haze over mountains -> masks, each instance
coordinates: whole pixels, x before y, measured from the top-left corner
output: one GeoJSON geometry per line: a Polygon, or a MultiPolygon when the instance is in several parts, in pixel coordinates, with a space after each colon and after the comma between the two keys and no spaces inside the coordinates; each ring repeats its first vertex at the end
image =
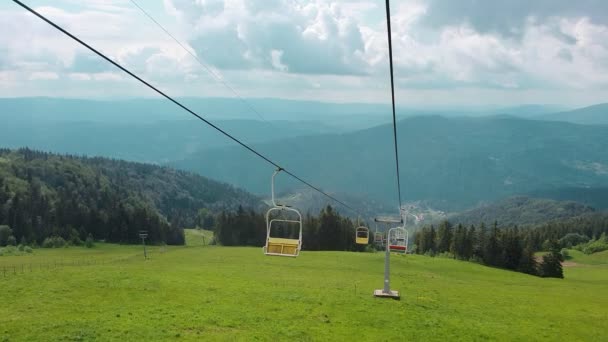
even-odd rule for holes
{"type": "Polygon", "coordinates": [[[593,208],[575,202],[567,201],[559,201],[518,196],[491,203],[460,213],[449,218],[452,222],[456,222],[465,225],[478,225],[482,223],[489,225],[495,222],[500,226],[508,227],[515,225],[523,226],[539,224],[546,222],[562,220],[596,212],[593,208]]]}
{"type": "Polygon", "coordinates": [[[608,125],[608,103],[599,104],[574,110],[539,116],[537,119],[557,121],[562,121],[583,124],[601,124],[608,125]]]}
{"type": "MultiPolygon", "coordinates": [[[[548,115],[554,107],[529,105],[510,108],[496,108],[483,111],[457,109],[453,110],[420,110],[400,109],[398,128],[403,193],[407,201],[422,201],[443,210],[461,210],[477,204],[518,194],[541,193],[564,200],[573,199],[563,193],[577,194],[579,201],[600,208],[608,184],[608,126],[602,126],[606,105],[548,115]],[[584,118],[585,125],[540,120],[577,121],[577,114],[593,112],[584,118]]],[[[239,186],[256,194],[267,195],[272,168],[222,136],[163,100],[93,101],[36,98],[0,99],[0,118],[4,126],[0,144],[4,147],[28,147],[57,152],[103,156],[172,165],[239,186]]],[[[335,104],[267,99],[248,101],[271,123],[263,122],[238,100],[220,99],[183,99],[219,125],[307,180],[331,192],[348,194],[354,198],[363,198],[368,202],[395,203],[395,182],[389,107],[381,105],[335,104]]],[[[279,181],[279,190],[287,193],[301,190],[303,186],[283,177],[279,181]]]]}
{"type": "MultiPolygon", "coordinates": [[[[608,127],[575,125],[567,123],[535,121],[508,117],[464,118],[449,118],[430,116],[409,118],[398,122],[402,184],[405,199],[430,201],[436,206],[448,209],[461,209],[480,202],[528,192],[566,187],[594,188],[608,185],[608,127]]],[[[392,139],[390,125],[384,125],[351,133],[317,136],[313,139],[305,137],[258,145],[259,149],[280,158],[287,167],[299,171],[300,176],[313,180],[321,186],[337,191],[365,194],[377,199],[392,200],[395,196],[394,160],[390,151],[392,139]],[[309,153],[304,154],[292,153],[292,144],[309,153]]],[[[264,180],[268,178],[268,170],[244,151],[234,147],[206,150],[172,165],[198,171],[208,176],[230,182],[259,193],[267,188],[264,180]]]]}

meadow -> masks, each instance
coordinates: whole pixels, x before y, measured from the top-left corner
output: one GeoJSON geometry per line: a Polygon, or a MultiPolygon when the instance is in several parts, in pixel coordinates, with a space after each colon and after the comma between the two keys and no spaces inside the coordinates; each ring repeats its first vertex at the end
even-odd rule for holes
{"type": "MultiPolygon", "coordinates": [[[[36,249],[32,255],[0,257],[0,268],[22,264],[49,265],[57,260],[64,265],[54,268],[41,267],[28,272],[0,276],[0,341],[176,340],[527,340],[607,340],[608,333],[608,253],[586,256],[571,251],[573,266],[565,268],[565,279],[545,279],[449,259],[412,255],[392,257],[392,288],[401,290],[401,301],[373,298],[372,291],[382,285],[383,253],[303,252],[297,259],[263,256],[261,248],[225,247],[203,245],[179,247],[149,247],[149,259],[144,260],[141,247],[98,244],[93,248],[36,249]]],[[[189,232],[186,240],[194,244],[197,237],[189,232]]]]}

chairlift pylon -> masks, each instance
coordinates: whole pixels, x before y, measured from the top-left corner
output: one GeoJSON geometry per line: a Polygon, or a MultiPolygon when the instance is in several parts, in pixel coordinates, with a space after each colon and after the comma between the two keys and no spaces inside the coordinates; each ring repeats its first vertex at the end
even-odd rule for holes
{"type": "Polygon", "coordinates": [[[274,185],[275,176],[283,169],[279,169],[275,170],[271,179],[271,199],[273,207],[268,210],[266,214],[266,224],[267,230],[266,239],[266,243],[263,249],[265,255],[297,257],[301,249],[302,243],[302,215],[298,210],[289,206],[281,204],[277,204],[275,200],[274,185]],[[278,223],[285,223],[291,225],[297,225],[299,228],[298,239],[272,236],[272,229],[274,224],[275,228],[278,223]],[[277,217],[271,219],[271,213],[277,213],[277,217]],[[289,216],[288,213],[296,214],[294,215],[289,216]]]}
{"type": "Polygon", "coordinates": [[[407,251],[408,233],[405,227],[406,225],[405,218],[406,214],[402,208],[400,208],[400,212],[401,216],[400,219],[388,218],[376,218],[375,221],[389,224],[392,223],[401,223],[401,225],[388,230],[386,237],[384,271],[384,284],[383,288],[374,290],[374,297],[387,298],[400,299],[400,295],[399,291],[391,290],[390,285],[390,259],[391,251],[396,251],[404,254],[407,251]]]}

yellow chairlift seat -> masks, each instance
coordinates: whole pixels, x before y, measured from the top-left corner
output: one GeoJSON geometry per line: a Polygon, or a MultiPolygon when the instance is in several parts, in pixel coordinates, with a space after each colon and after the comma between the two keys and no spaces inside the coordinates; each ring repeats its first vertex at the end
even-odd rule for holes
{"type": "Polygon", "coordinates": [[[298,256],[301,249],[302,241],[302,221],[300,213],[297,210],[282,206],[279,206],[272,208],[268,211],[266,216],[267,224],[267,230],[266,243],[264,247],[264,252],[266,255],[281,256],[289,256],[294,257],[298,256]],[[277,223],[282,223],[280,222],[288,224],[295,224],[298,230],[298,238],[295,239],[272,236],[273,232],[273,226],[277,223]],[[288,211],[297,214],[297,218],[295,220],[291,219],[280,218],[270,219],[271,213],[277,211],[279,214],[288,211]]]}
{"type": "Polygon", "coordinates": [[[265,254],[269,255],[290,256],[294,257],[298,255],[299,249],[300,244],[299,239],[277,238],[273,237],[269,237],[267,243],[265,254]]]}
{"type": "Polygon", "coordinates": [[[278,169],[273,173],[271,185],[272,202],[273,206],[266,212],[266,243],[263,249],[265,255],[276,256],[298,257],[302,244],[302,216],[298,210],[286,205],[277,204],[275,200],[274,191],[274,178],[282,169],[278,169]],[[295,226],[298,232],[297,234],[298,238],[288,238],[273,236],[277,232],[275,227],[279,224],[295,226]],[[274,212],[275,218],[271,217],[274,212]]]}
{"type": "Polygon", "coordinates": [[[369,242],[369,229],[366,227],[361,226],[356,228],[356,238],[355,240],[356,244],[367,245],[369,242]]]}

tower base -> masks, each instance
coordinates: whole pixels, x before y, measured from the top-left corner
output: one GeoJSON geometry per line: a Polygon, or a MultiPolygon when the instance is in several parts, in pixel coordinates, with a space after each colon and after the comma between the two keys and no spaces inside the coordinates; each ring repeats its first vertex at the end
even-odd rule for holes
{"type": "Polygon", "coordinates": [[[392,291],[391,289],[390,293],[386,293],[382,290],[384,289],[378,289],[374,290],[374,295],[375,297],[386,298],[390,298],[398,300],[400,299],[400,295],[398,291],[392,291]]]}

